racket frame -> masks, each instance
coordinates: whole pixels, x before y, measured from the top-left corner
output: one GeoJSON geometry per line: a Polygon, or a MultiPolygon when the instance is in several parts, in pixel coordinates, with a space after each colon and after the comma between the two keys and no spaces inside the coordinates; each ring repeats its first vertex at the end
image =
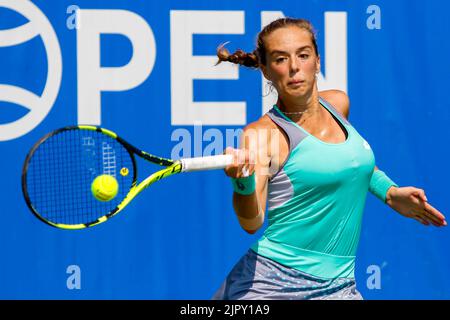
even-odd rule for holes
{"type": "Polygon", "coordinates": [[[28,153],[25,159],[22,171],[22,190],[26,204],[33,214],[41,221],[49,225],[60,229],[75,230],[88,228],[97,225],[106,221],[117,214],[137,196],[141,192],[153,183],[162,179],[183,171],[181,162],[165,158],[155,156],[149,153],[143,151],[133,146],[113,132],[107,129],[96,126],[86,125],[80,125],[76,126],[69,126],[55,130],[47,134],[37,141],[28,153]],[[46,219],[34,208],[27,189],[27,174],[29,163],[35,152],[42,144],[50,138],[62,132],[71,130],[89,130],[102,133],[114,139],[118,142],[126,149],[130,156],[133,168],[133,176],[131,186],[127,194],[121,202],[116,207],[106,214],[95,220],[90,222],[77,224],[68,224],[56,223],[46,219]],[[166,166],[166,168],[155,172],[138,184],[137,183],[137,168],[135,156],[136,155],[152,163],[162,166],[166,166]]]}

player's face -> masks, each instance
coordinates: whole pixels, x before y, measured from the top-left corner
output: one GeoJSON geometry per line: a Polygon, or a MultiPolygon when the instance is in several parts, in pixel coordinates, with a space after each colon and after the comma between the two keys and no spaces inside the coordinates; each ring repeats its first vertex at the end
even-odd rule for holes
{"type": "Polygon", "coordinates": [[[266,57],[266,65],[261,68],[265,77],[272,82],[280,97],[290,99],[299,97],[303,97],[312,91],[316,84],[316,74],[320,69],[320,59],[315,53],[310,33],[304,29],[294,26],[289,26],[274,31],[265,37],[266,57]]]}

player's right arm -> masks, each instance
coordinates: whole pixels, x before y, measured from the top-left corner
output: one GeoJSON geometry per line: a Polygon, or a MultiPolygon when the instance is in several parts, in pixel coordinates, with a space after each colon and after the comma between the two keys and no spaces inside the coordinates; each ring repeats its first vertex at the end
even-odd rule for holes
{"type": "Polygon", "coordinates": [[[225,154],[233,154],[235,162],[225,168],[225,173],[231,178],[241,178],[243,175],[243,169],[247,169],[250,175],[254,172],[256,185],[254,192],[248,195],[243,195],[236,192],[233,193],[233,206],[239,222],[242,228],[247,232],[253,234],[263,225],[265,214],[269,173],[269,168],[271,156],[271,129],[270,120],[263,118],[245,127],[241,139],[239,149],[227,148],[225,154]]]}

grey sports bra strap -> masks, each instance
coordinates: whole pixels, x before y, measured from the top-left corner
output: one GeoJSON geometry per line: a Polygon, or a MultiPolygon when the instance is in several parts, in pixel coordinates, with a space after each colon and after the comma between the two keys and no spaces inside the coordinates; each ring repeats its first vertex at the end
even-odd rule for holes
{"type": "Polygon", "coordinates": [[[335,116],[336,116],[343,122],[348,125],[350,125],[350,124],[346,118],[332,105],[327,101],[320,97],[319,96],[319,101],[325,106],[332,110],[335,116]]]}
{"type": "Polygon", "coordinates": [[[307,135],[303,131],[296,127],[294,123],[285,119],[275,108],[273,108],[266,113],[271,119],[275,123],[285,132],[288,137],[289,142],[290,153],[307,135]]]}

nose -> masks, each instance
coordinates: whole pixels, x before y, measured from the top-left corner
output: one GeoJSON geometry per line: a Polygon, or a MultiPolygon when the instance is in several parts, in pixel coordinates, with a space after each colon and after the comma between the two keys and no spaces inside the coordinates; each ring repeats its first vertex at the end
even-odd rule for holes
{"type": "Polygon", "coordinates": [[[300,70],[300,65],[297,56],[295,56],[290,59],[290,69],[291,73],[295,74],[296,73],[300,70]]]}

